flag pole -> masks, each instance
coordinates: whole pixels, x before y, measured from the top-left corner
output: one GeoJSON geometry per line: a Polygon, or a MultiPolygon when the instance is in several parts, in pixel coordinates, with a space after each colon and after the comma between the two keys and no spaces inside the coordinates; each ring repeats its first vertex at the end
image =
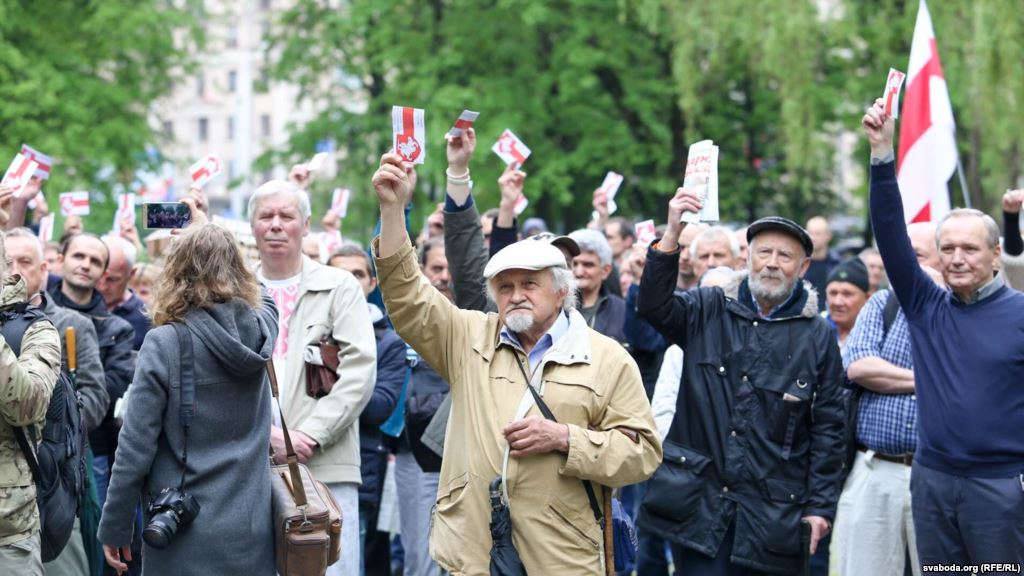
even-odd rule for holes
{"type": "Polygon", "coordinates": [[[972,207],[967,186],[967,183],[962,165],[958,154],[957,161],[957,173],[966,208],[970,208],[972,207]]]}

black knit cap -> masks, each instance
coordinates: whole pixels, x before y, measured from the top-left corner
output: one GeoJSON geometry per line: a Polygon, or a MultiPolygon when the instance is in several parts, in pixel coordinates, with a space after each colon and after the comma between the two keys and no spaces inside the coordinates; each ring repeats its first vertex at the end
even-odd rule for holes
{"type": "Polygon", "coordinates": [[[805,255],[809,257],[813,254],[813,243],[809,235],[806,230],[795,222],[786,218],[777,216],[769,216],[756,221],[749,226],[746,233],[748,244],[758,234],[765,231],[772,230],[782,232],[793,237],[799,241],[805,251],[805,255]]]}
{"type": "Polygon", "coordinates": [[[826,286],[834,282],[844,282],[849,283],[857,287],[866,293],[870,292],[869,274],[866,265],[858,258],[854,257],[837,265],[829,274],[826,282],[826,286]]]}

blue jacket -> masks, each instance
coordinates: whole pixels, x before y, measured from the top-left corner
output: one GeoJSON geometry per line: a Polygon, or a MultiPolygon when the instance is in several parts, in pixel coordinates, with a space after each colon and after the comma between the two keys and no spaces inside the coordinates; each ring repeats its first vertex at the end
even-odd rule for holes
{"type": "Polygon", "coordinates": [[[137,352],[141,347],[146,335],[151,328],[151,321],[145,311],[145,306],[142,300],[133,292],[131,298],[126,302],[118,306],[111,311],[113,315],[120,317],[127,321],[133,328],[135,332],[134,336],[133,349],[137,352]]]}
{"type": "Polygon", "coordinates": [[[377,350],[377,381],[371,398],[361,415],[359,420],[362,483],[359,489],[359,497],[361,502],[375,506],[379,504],[386,470],[388,449],[383,444],[383,434],[380,429],[381,424],[387,420],[397,405],[406,374],[406,345],[393,330],[387,327],[387,321],[382,317],[374,322],[377,350]]]}

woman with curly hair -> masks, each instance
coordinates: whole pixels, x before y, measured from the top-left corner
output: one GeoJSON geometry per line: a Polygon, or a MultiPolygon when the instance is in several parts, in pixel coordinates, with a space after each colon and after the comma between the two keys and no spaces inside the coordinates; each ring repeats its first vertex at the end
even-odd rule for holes
{"type": "MultiPolygon", "coordinates": [[[[156,284],[151,310],[154,325],[139,353],[99,531],[107,562],[121,575],[130,557],[134,509],[141,495],[148,527],[158,511],[152,505],[167,500],[165,489],[179,490],[196,501],[198,512],[190,523],[184,518],[192,514],[179,505],[176,518],[166,513],[158,518],[162,528],[144,533],[143,569],[146,576],[166,574],[243,574],[248,576],[275,575],[268,450],[271,418],[271,399],[264,367],[272,354],[278,326],[276,308],[245,265],[233,234],[215,225],[196,222],[177,239],[156,284]],[[182,344],[191,341],[195,412],[186,437],[179,416],[181,398],[182,344]],[[186,340],[180,342],[175,324],[186,327],[186,340]]],[[[194,210],[194,219],[206,220],[194,210]]]]}

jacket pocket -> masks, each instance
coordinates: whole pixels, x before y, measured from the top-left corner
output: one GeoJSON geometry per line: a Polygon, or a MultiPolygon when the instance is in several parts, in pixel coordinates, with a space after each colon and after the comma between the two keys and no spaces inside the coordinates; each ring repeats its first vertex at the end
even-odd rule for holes
{"type": "Polygon", "coordinates": [[[783,459],[788,459],[797,437],[801,424],[808,414],[816,385],[814,377],[804,376],[793,378],[780,377],[759,379],[753,383],[760,391],[760,397],[769,437],[772,441],[781,446],[783,459]]]}
{"type": "Polygon", "coordinates": [[[681,523],[685,522],[696,514],[700,506],[701,496],[708,481],[704,471],[711,461],[709,457],[689,448],[667,439],[663,444],[663,461],[650,480],[643,501],[643,507],[652,514],[681,523]]]}
{"type": "Polygon", "coordinates": [[[569,527],[575,536],[574,540],[589,550],[597,551],[600,546],[599,542],[602,537],[601,529],[598,525],[589,506],[585,507],[584,511],[578,508],[571,507],[556,497],[552,497],[549,502],[549,511],[558,524],[569,527]]]}
{"type": "Polygon", "coordinates": [[[576,378],[568,376],[564,372],[545,379],[543,394],[543,399],[560,422],[590,423],[597,418],[591,418],[595,406],[599,404],[598,400],[603,395],[595,383],[582,377],[576,378]]]}
{"type": "Polygon", "coordinates": [[[463,541],[467,537],[466,530],[466,513],[463,504],[466,500],[467,493],[471,488],[472,475],[467,472],[452,479],[444,486],[439,489],[438,495],[430,516],[429,535],[430,551],[432,555],[436,554],[439,562],[448,566],[461,566],[462,563],[457,554],[458,543],[463,541]]]}
{"type": "Polygon", "coordinates": [[[801,537],[800,522],[806,497],[806,488],[802,483],[769,478],[763,481],[762,490],[768,501],[765,507],[762,528],[764,532],[764,545],[766,549],[778,555],[787,556],[796,556],[800,555],[801,537]]]}

